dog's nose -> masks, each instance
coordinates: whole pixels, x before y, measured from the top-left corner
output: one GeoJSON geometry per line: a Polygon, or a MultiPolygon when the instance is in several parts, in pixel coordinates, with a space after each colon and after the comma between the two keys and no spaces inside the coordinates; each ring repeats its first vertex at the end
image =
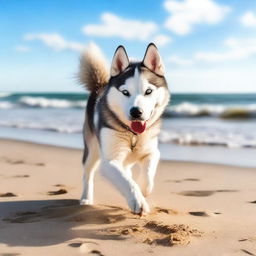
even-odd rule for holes
{"type": "Polygon", "coordinates": [[[142,109],[138,107],[133,107],[130,109],[130,113],[131,117],[136,119],[141,117],[143,113],[142,109]]]}

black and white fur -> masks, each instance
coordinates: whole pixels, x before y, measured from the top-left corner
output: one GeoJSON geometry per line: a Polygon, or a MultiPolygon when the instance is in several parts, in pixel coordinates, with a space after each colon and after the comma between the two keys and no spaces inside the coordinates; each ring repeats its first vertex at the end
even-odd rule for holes
{"type": "Polygon", "coordinates": [[[158,136],[160,129],[160,118],[169,101],[170,96],[166,80],[164,76],[164,67],[157,49],[155,45],[152,43],[148,45],[144,58],[142,62],[130,62],[123,46],[119,46],[114,55],[109,73],[106,67],[105,61],[99,49],[96,45],[91,45],[84,53],[81,58],[79,80],[90,92],[86,109],[83,133],[84,137],[84,154],[83,158],[84,170],[84,185],[81,200],[81,204],[93,204],[93,182],[95,170],[99,167],[101,172],[120,192],[125,197],[132,212],[137,213],[148,213],[150,210],[145,198],[152,191],[154,184],[154,179],[160,156],[158,148],[158,136]],[[143,170],[144,184],[141,189],[133,179],[131,168],[137,163],[143,170]],[[132,121],[137,121],[146,124],[146,130],[141,133],[134,132],[131,127],[132,121]],[[135,113],[131,112],[135,109],[135,113]]]}

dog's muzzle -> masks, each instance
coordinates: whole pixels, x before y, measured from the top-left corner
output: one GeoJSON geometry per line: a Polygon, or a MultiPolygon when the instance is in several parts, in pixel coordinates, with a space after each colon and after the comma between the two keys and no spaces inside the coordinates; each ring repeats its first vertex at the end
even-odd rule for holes
{"type": "Polygon", "coordinates": [[[141,108],[137,107],[132,107],[130,110],[130,115],[132,118],[133,119],[141,119],[143,112],[143,110],[141,108]]]}

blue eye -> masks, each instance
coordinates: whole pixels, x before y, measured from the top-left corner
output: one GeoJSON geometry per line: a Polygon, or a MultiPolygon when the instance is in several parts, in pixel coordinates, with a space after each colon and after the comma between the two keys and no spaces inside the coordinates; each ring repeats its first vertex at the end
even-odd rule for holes
{"type": "Polygon", "coordinates": [[[124,90],[122,91],[123,95],[124,95],[128,97],[130,96],[130,92],[129,94],[128,90],[124,90]]]}
{"type": "Polygon", "coordinates": [[[145,95],[150,95],[152,93],[152,89],[147,89],[145,93],[145,95]]]}

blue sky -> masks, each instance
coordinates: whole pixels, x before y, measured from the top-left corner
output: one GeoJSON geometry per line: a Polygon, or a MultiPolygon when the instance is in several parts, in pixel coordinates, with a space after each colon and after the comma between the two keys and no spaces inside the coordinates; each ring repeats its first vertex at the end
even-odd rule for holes
{"type": "Polygon", "coordinates": [[[166,75],[170,88],[174,92],[256,92],[256,0],[165,0],[161,1],[151,0],[144,1],[124,0],[120,1],[58,0],[53,1],[11,0],[0,0],[0,91],[81,91],[81,87],[78,86],[75,77],[78,67],[78,61],[80,53],[87,44],[92,41],[100,46],[110,63],[114,51],[119,44],[123,44],[126,48],[129,56],[133,58],[142,58],[148,43],[152,41],[156,43],[163,58],[166,69],[166,75]]]}

